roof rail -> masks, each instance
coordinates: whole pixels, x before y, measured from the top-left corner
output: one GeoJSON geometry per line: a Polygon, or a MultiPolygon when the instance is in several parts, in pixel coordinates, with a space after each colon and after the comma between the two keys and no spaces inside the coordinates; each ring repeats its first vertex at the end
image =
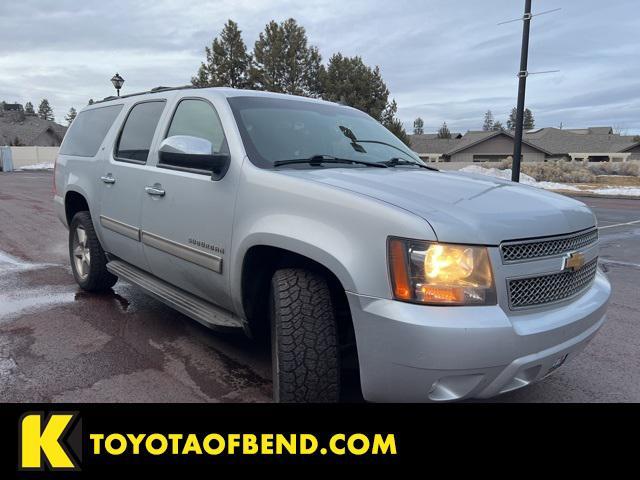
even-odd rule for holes
{"type": "Polygon", "coordinates": [[[184,86],[173,87],[169,87],[161,86],[155,87],[147,91],[138,92],[120,96],[108,96],[100,100],[93,102],[96,104],[115,100],[125,98],[142,95],[150,93],[155,93],[160,92],[177,90],[190,89],[205,88],[191,85],[182,85],[184,86]]]}

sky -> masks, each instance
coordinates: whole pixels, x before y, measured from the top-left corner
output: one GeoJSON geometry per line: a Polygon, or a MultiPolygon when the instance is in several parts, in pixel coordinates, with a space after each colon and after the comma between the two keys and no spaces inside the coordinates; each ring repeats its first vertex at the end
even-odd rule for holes
{"type": "MultiPolygon", "coordinates": [[[[0,100],[39,103],[43,97],[51,102],[57,121],[62,123],[70,107],[83,108],[90,98],[99,99],[115,93],[109,79],[117,72],[126,80],[122,93],[137,92],[159,86],[187,85],[204,58],[204,51],[229,18],[239,23],[249,49],[268,21],[293,17],[306,28],[310,44],[318,46],[325,62],[335,51],[349,56],[360,55],[369,66],[379,65],[386,83],[399,107],[398,115],[409,131],[417,115],[424,119],[426,132],[436,131],[444,121],[457,133],[481,128],[484,114],[489,108],[503,124],[516,101],[522,22],[497,24],[523,16],[524,0],[305,0],[144,0],[140,1],[2,0],[0,7],[0,100]]],[[[533,13],[562,7],[560,11],[532,18],[529,71],[561,70],[556,73],[529,76],[527,84],[527,105],[534,113],[537,127],[563,125],[566,129],[590,126],[612,126],[627,134],[640,134],[640,25],[636,0],[533,0],[533,13]]]]}

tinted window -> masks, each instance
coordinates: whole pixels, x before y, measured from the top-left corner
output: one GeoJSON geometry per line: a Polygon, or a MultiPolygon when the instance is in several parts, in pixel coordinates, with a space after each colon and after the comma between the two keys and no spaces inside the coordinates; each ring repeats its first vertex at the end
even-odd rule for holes
{"type": "Polygon", "coordinates": [[[201,100],[188,99],[180,102],[173,117],[167,137],[178,135],[186,135],[198,137],[208,140],[212,143],[214,152],[220,152],[222,151],[225,138],[220,120],[216,112],[210,104],[201,100]]]}
{"type": "Polygon", "coordinates": [[[94,156],[97,152],[113,122],[122,109],[122,105],[113,105],[80,112],[77,117],[73,122],[69,130],[66,134],[60,150],[60,154],[88,157],[94,156]]]}
{"type": "Polygon", "coordinates": [[[419,162],[418,157],[392,133],[372,118],[359,110],[333,104],[274,98],[237,96],[228,100],[233,112],[249,158],[256,165],[267,168],[273,166],[273,161],[303,159],[318,155],[329,155],[342,158],[375,162],[382,162],[397,157],[419,162]]]}
{"type": "Polygon", "coordinates": [[[155,101],[137,104],[133,107],[128,116],[121,134],[116,152],[117,159],[126,160],[130,160],[143,163],[147,161],[149,151],[154,134],[165,104],[165,101],[155,101]]]}

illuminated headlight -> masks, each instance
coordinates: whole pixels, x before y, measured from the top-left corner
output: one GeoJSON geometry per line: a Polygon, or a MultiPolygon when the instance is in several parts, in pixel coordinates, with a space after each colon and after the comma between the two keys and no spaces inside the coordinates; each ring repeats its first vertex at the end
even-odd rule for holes
{"type": "Polygon", "coordinates": [[[446,305],[496,305],[496,295],[491,266],[486,247],[450,244],[394,238],[389,238],[389,265],[394,297],[398,300],[425,304],[446,305]]]}

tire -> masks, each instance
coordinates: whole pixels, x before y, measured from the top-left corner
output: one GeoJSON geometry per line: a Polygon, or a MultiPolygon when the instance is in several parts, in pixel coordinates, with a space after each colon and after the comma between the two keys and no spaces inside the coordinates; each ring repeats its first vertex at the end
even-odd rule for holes
{"type": "Polygon", "coordinates": [[[95,232],[89,211],[82,211],[75,214],[71,222],[69,230],[69,248],[70,262],[75,280],[83,290],[91,292],[103,292],[111,288],[119,278],[106,270],[107,259],[95,232]]]}
{"type": "Polygon", "coordinates": [[[270,306],[271,314],[271,334],[273,377],[273,393],[275,402],[338,402],[340,393],[339,356],[336,321],[330,293],[326,280],[321,275],[302,269],[283,269],[275,272],[271,284],[270,306]]]}

